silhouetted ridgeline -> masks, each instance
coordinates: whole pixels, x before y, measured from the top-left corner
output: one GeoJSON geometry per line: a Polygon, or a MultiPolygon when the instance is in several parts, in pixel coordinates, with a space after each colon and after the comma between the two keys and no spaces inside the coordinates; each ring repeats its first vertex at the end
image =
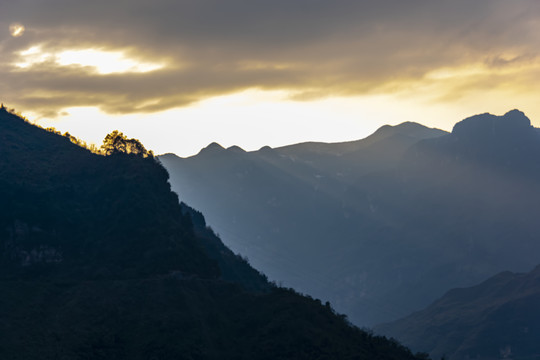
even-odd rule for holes
{"type": "Polygon", "coordinates": [[[201,214],[180,203],[167,182],[168,176],[164,168],[151,157],[121,153],[103,157],[73,144],[69,139],[33,126],[2,108],[0,112],[0,301],[0,359],[358,359],[415,359],[409,351],[395,342],[371,335],[351,326],[328,306],[289,290],[272,287],[264,277],[227,249],[207,227],[201,214]]]}
{"type": "Polygon", "coordinates": [[[413,123],[382,127],[372,135],[362,140],[338,144],[306,143],[272,149],[268,147],[252,152],[225,149],[216,144],[204,149],[198,155],[183,159],[170,154],[158,157],[170,172],[172,188],[188,203],[204,212],[208,222],[231,248],[249,257],[251,263],[270,277],[321,299],[328,300],[356,324],[372,325],[397,319],[428,305],[451,288],[474,285],[501,271],[527,271],[540,262],[540,223],[536,217],[540,212],[540,135],[521,111],[513,110],[502,116],[480,114],[460,121],[450,133],[413,123]]]}

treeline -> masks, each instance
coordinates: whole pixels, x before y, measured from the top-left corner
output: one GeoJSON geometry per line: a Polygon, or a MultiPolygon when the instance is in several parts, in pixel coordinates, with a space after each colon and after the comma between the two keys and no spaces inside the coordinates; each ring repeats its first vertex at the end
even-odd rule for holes
{"type": "Polygon", "coordinates": [[[106,136],[103,141],[103,144],[99,147],[95,144],[87,142],[74,136],[68,132],[62,132],[53,127],[49,127],[45,128],[31,121],[13,108],[6,108],[2,102],[0,109],[17,116],[24,120],[26,122],[50,132],[64,137],[68,139],[73,143],[81,147],[86,149],[95,154],[102,155],[110,155],[123,153],[126,154],[131,154],[143,157],[149,157],[153,158],[154,154],[151,150],[147,150],[139,140],[133,138],[129,139],[121,131],[115,130],[106,136]]]}

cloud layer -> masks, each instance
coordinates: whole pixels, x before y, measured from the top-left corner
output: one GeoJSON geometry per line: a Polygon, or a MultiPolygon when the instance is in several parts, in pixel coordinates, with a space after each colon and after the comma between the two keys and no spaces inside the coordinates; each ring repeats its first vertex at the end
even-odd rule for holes
{"type": "Polygon", "coordinates": [[[525,92],[538,91],[540,32],[540,3],[535,0],[477,0],[473,1],[387,0],[378,1],[326,0],[181,0],[124,0],[81,2],[66,0],[21,0],[0,3],[0,41],[0,96],[4,102],[48,116],[72,106],[97,106],[110,113],[153,112],[190,104],[209,97],[251,88],[288,90],[294,99],[311,99],[319,97],[387,93],[424,95],[439,101],[456,100],[470,93],[499,87],[525,92]],[[37,46],[47,54],[58,54],[64,51],[95,49],[122,53],[131,60],[164,65],[160,69],[148,72],[131,72],[98,74],[95,68],[78,65],[60,65],[53,56],[23,68],[16,66],[26,58],[21,52],[37,46]],[[8,27],[14,23],[25,25],[24,36],[12,37],[8,27]]]}

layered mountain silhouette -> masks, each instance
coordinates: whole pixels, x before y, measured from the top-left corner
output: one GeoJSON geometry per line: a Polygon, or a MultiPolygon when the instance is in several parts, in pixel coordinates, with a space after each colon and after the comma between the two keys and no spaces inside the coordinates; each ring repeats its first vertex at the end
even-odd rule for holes
{"type": "Polygon", "coordinates": [[[410,352],[396,342],[372,335],[349,325],[344,316],[337,315],[329,305],[270,284],[264,276],[249,266],[245,260],[233,254],[207,226],[201,213],[178,201],[178,197],[170,189],[167,172],[154,158],[116,152],[109,156],[97,155],[72,143],[69,138],[35,127],[2,107],[0,113],[0,322],[0,359],[343,359],[348,358],[415,359],[410,352]]]}
{"type": "Polygon", "coordinates": [[[539,170],[540,136],[523,112],[514,110],[501,117],[483,113],[457,123],[451,134],[412,123],[383,127],[366,139],[340,144],[305,143],[274,149],[266,147],[254,152],[225,149],[215,144],[193,157],[182,159],[170,154],[159,157],[170,173],[172,186],[187,202],[207,215],[208,222],[234,251],[244,255],[271,278],[328,301],[357,324],[368,325],[394,320],[426,306],[451,288],[473,285],[503,270],[526,271],[540,262],[540,246],[535,237],[540,229],[534,215],[540,210],[539,170]]]}
{"type": "Polygon", "coordinates": [[[431,353],[435,359],[444,356],[449,359],[535,359],[540,356],[540,277],[540,267],[536,267],[533,271],[526,273],[503,272],[474,287],[453,289],[425,309],[395,322],[379,326],[376,330],[400,339],[413,348],[431,353]]]}

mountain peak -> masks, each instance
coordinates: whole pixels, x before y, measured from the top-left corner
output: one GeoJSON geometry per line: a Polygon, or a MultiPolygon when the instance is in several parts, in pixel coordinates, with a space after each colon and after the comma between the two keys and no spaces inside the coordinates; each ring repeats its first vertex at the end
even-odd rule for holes
{"type": "Polygon", "coordinates": [[[514,109],[509,111],[503,116],[505,117],[524,118],[530,123],[530,121],[523,112],[517,109],[514,109]]]}
{"type": "Polygon", "coordinates": [[[213,154],[218,153],[225,150],[225,148],[216,142],[213,142],[207,146],[200,151],[198,155],[203,154],[213,154]]]}
{"type": "Polygon", "coordinates": [[[229,151],[236,153],[245,153],[246,151],[240,147],[236,145],[233,145],[226,149],[229,151]]]}
{"type": "Polygon", "coordinates": [[[412,137],[419,138],[427,138],[441,136],[446,134],[446,132],[442,130],[427,127],[421,124],[415,122],[408,121],[395,125],[384,125],[377,129],[370,137],[377,139],[392,136],[399,134],[412,137]]]}
{"type": "Polygon", "coordinates": [[[531,123],[528,117],[521,111],[514,109],[502,116],[498,116],[487,113],[476,115],[465,119],[457,123],[452,130],[452,134],[459,136],[469,137],[488,136],[502,136],[525,132],[531,130],[531,123]]]}
{"type": "Polygon", "coordinates": [[[206,147],[203,149],[215,149],[224,150],[225,148],[218,143],[217,142],[213,142],[211,143],[206,147]]]}

